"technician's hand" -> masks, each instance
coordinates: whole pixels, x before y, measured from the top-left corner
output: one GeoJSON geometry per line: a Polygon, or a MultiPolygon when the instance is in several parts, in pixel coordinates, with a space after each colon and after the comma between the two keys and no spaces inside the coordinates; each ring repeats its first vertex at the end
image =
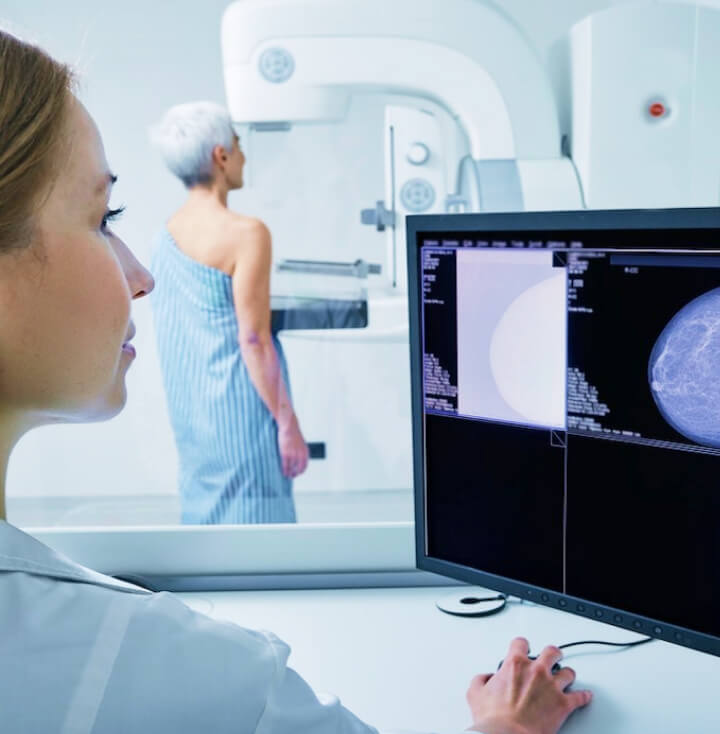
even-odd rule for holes
{"type": "Polygon", "coordinates": [[[546,647],[535,661],[528,658],[529,646],[525,638],[516,638],[511,642],[509,651],[499,671],[493,675],[477,675],[472,681],[466,696],[474,719],[470,731],[479,731],[485,734],[555,734],[573,711],[588,704],[593,696],[590,691],[563,692],[575,679],[575,672],[569,668],[563,668],[555,674],[551,673],[552,666],[562,658],[562,652],[556,647],[546,647]]]}
{"type": "Polygon", "coordinates": [[[309,456],[309,450],[300,430],[297,419],[294,414],[286,424],[278,426],[278,443],[283,475],[289,478],[293,478],[303,473],[307,467],[309,456]]]}

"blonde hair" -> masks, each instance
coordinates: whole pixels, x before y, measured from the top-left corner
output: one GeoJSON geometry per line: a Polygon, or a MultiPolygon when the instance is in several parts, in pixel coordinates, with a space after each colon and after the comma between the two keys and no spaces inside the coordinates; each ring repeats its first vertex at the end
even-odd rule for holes
{"type": "Polygon", "coordinates": [[[58,149],[64,137],[66,119],[73,82],[73,75],[69,67],[56,61],[38,47],[20,40],[7,32],[0,30],[0,253],[29,245],[33,231],[33,216],[43,196],[49,192],[58,160],[58,149]]]}

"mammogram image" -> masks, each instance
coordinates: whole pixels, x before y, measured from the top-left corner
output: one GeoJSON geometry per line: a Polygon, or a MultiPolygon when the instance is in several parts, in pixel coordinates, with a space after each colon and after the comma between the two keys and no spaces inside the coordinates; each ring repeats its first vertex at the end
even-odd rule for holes
{"type": "Polygon", "coordinates": [[[663,417],[677,431],[694,442],[711,447],[720,448],[720,288],[715,288],[694,299],[677,312],[661,332],[651,352],[648,371],[651,393],[663,417]]]}

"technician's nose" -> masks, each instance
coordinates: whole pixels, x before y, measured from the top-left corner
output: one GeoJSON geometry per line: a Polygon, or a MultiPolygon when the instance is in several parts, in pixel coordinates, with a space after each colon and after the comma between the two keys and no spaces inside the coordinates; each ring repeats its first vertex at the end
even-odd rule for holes
{"type": "Polygon", "coordinates": [[[133,279],[128,278],[133,299],[141,298],[151,293],[155,286],[155,282],[152,274],[134,258],[136,266],[133,279]]]}
{"type": "Polygon", "coordinates": [[[123,268],[133,300],[150,294],[156,285],[152,275],[135,257],[123,241],[116,237],[117,245],[117,254],[123,268]]]}

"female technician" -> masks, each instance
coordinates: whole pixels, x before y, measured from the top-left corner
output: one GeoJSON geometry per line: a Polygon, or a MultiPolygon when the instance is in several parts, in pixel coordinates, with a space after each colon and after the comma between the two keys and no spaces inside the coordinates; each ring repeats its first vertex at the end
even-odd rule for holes
{"type": "MultiPolygon", "coordinates": [[[[368,734],[375,732],[336,702],[320,703],[304,680],[286,665],[290,649],[274,636],[215,621],[196,613],[169,594],[153,594],[79,566],[0,519],[0,722],[6,734],[107,734],[125,732],[308,734],[368,734]]],[[[113,180],[95,124],[72,92],[69,71],[36,48],[0,31],[0,388],[0,501],[3,517],[5,472],[13,445],[30,429],[48,423],[106,420],[119,412],[125,403],[125,376],[135,357],[130,302],[153,291],[153,279],[109,228],[114,212],[108,207],[113,180]]],[[[547,648],[535,662],[527,658],[527,642],[517,638],[497,675],[475,677],[468,692],[474,730],[494,734],[554,734],[572,710],[589,703],[589,692],[563,692],[575,676],[568,667],[553,677],[550,666],[562,655],[556,648],[547,648]]]]}

